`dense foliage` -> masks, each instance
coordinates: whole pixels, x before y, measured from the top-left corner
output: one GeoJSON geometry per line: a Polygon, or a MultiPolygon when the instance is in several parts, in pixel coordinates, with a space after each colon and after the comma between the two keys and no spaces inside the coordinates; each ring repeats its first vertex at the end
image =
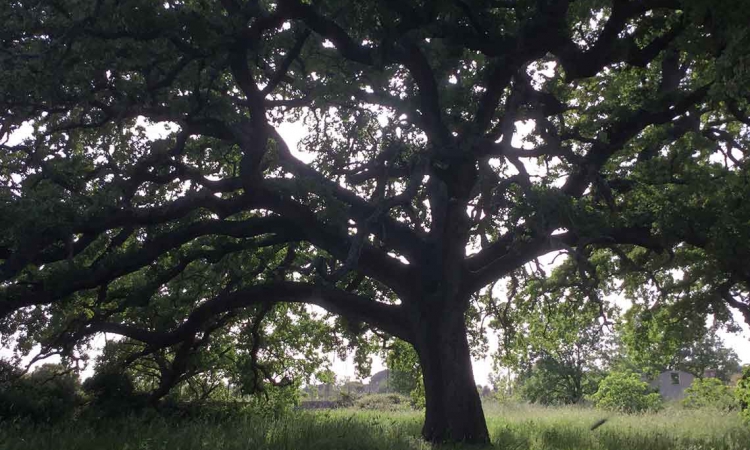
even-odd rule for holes
{"type": "Polygon", "coordinates": [[[514,304],[507,307],[502,318],[496,319],[489,325],[501,331],[500,354],[497,362],[515,374],[520,396],[533,403],[550,404],[577,404],[586,396],[596,392],[598,383],[608,368],[611,356],[616,348],[613,342],[614,331],[613,326],[618,313],[615,307],[592,301],[587,301],[586,293],[578,289],[570,289],[571,280],[575,279],[578,270],[573,261],[568,261],[555,269],[550,277],[530,279],[520,293],[516,295],[514,304]]]}
{"type": "Polygon", "coordinates": [[[656,318],[645,313],[639,307],[626,313],[626,320],[621,328],[620,337],[623,356],[637,369],[650,374],[656,374],[666,370],[683,370],[700,377],[708,370],[713,371],[715,376],[726,383],[730,381],[731,376],[741,371],[740,361],[735,351],[726,347],[722,339],[716,336],[716,326],[708,327],[704,324],[690,324],[685,326],[666,315],[656,318]]]}
{"type": "MultiPolygon", "coordinates": [[[[639,332],[668,337],[704,334],[708,317],[726,325],[735,309],[750,323],[750,225],[748,165],[750,11],[743,0],[440,0],[436,1],[244,0],[14,0],[0,3],[0,336],[16,357],[60,355],[66,367],[84,363],[98,337],[109,335],[101,365],[125,371],[153,403],[186,388],[200,401],[229,379],[244,395],[283,396],[326,368],[325,352],[352,353],[364,373],[371,355],[397,338],[413,346],[423,374],[426,408],[423,435],[430,441],[459,440],[487,443],[488,433],[471,370],[471,354],[487,350],[486,326],[511,330],[510,340],[525,335],[515,319],[539,308],[530,292],[588,313],[598,309],[605,321],[608,295],[620,293],[635,304],[632,323],[639,332]],[[540,258],[555,251],[563,254],[557,275],[544,268],[540,258]],[[290,128],[302,136],[296,149],[291,142],[290,128]]],[[[577,373],[591,372],[566,356],[554,360],[577,373]]],[[[590,339],[563,329],[569,349],[590,339]]]]}
{"type": "Polygon", "coordinates": [[[54,422],[72,418],[76,411],[84,402],[80,383],[76,374],[57,365],[46,363],[30,374],[22,376],[18,373],[12,373],[10,378],[0,380],[0,422],[24,419],[34,422],[54,422]]]}
{"type": "Polygon", "coordinates": [[[717,378],[699,378],[694,380],[691,384],[685,391],[685,396],[682,400],[682,404],[687,408],[714,408],[720,410],[731,410],[737,408],[737,400],[730,387],[717,378]]]}
{"type": "Polygon", "coordinates": [[[412,407],[423,408],[425,404],[424,384],[418,357],[412,346],[405,342],[396,339],[388,350],[386,357],[386,361],[389,371],[389,381],[390,387],[400,394],[407,395],[411,398],[412,407]]]}
{"type": "Polygon", "coordinates": [[[635,373],[623,372],[612,372],[602,380],[596,393],[590,397],[598,408],[608,409],[628,413],[632,413],[659,410],[662,406],[662,401],[661,396],[657,393],[653,392],[647,383],[641,380],[641,376],[635,373]]]}
{"type": "Polygon", "coordinates": [[[400,394],[392,393],[387,393],[383,394],[372,394],[363,396],[355,401],[353,407],[366,410],[385,411],[404,411],[411,410],[411,402],[409,398],[400,394]]]}
{"type": "Polygon", "coordinates": [[[749,424],[750,422],[750,366],[746,366],[743,371],[743,375],[736,386],[735,393],[741,409],[740,413],[749,424]]]}

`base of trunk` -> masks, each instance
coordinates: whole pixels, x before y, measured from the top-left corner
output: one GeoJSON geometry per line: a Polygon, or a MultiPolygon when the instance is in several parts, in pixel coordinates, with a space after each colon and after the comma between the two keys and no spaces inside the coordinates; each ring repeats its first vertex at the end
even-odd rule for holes
{"type": "Polygon", "coordinates": [[[437,444],[448,443],[460,443],[480,445],[485,445],[490,443],[489,436],[483,416],[480,421],[466,420],[454,420],[426,421],[422,431],[422,436],[426,441],[437,444]]]}
{"type": "Polygon", "coordinates": [[[451,314],[430,314],[428,320],[423,321],[415,347],[419,356],[422,369],[425,388],[426,406],[425,422],[422,432],[423,438],[432,443],[457,442],[476,444],[489,444],[489,436],[479,394],[474,381],[469,347],[466,334],[463,313],[456,312],[451,314]]]}

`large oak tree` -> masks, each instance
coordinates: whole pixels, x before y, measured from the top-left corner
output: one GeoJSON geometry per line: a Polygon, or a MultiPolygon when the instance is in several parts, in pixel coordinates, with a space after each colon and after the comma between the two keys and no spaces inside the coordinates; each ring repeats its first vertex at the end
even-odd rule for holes
{"type": "Polygon", "coordinates": [[[747,152],[750,121],[748,7],[746,0],[380,0],[376,1],[302,0],[11,0],[0,5],[0,332],[16,339],[22,351],[39,342],[46,353],[70,354],[100,332],[115,333],[136,344],[124,364],[159,355],[162,376],[157,397],[197,368],[194,360],[218,337],[242,344],[253,376],[284,384],[262,360],[274,356],[263,336],[303,322],[306,332],[273,341],[303,347],[326,333],[313,327],[305,304],[318,305],[339,316],[353,340],[367,329],[412,343],[419,357],[426,393],[425,439],[487,442],[488,433],[472,375],[468,334],[479,307],[503,319],[490,285],[507,278],[513,287],[537,258],[555,250],[567,253],[576,266],[570,288],[594,303],[614,286],[603,277],[619,277],[627,294],[649,301],[651,309],[688,305],[705,316],[737,308],[750,324],[750,218],[747,152]],[[299,147],[312,161],[300,161],[279,132],[283,123],[304,121],[306,134],[299,147]],[[604,275],[590,261],[593,256],[611,261],[604,275]],[[155,123],[171,126],[154,137],[155,123]]]}

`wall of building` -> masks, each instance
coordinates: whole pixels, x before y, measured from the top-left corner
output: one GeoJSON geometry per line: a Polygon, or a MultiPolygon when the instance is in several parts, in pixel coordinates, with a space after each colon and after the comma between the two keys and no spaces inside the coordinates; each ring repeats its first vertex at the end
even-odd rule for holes
{"type": "Polygon", "coordinates": [[[653,387],[658,388],[660,393],[664,399],[680,399],[684,397],[686,388],[689,387],[695,378],[695,376],[689,373],[682,371],[664,371],[651,384],[653,387]],[[677,374],[676,376],[678,383],[675,383],[675,378],[672,374],[677,374]]]}

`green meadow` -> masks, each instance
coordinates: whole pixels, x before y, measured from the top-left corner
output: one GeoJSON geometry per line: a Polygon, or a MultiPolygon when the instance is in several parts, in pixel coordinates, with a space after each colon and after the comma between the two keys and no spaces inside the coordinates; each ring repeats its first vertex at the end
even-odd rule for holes
{"type": "MultiPolygon", "coordinates": [[[[396,449],[413,450],[431,448],[419,436],[423,413],[412,411],[369,411],[358,409],[339,409],[310,412],[296,411],[274,418],[245,415],[218,418],[171,418],[149,414],[123,418],[94,420],[81,418],[52,425],[31,425],[20,422],[0,424],[0,448],[5,450],[127,450],[178,449],[244,450],[359,449],[367,450],[396,449]]],[[[637,415],[612,414],[590,408],[558,407],[551,408],[523,405],[503,405],[491,403],[485,406],[493,448],[543,450],[561,449],[580,450],[596,449],[667,450],[733,450],[750,449],[750,427],[742,423],[736,413],[711,410],[687,410],[671,406],[657,413],[637,415]],[[592,426],[604,419],[604,423],[592,431],[592,426]]],[[[463,448],[460,444],[442,448],[463,448]]]]}

